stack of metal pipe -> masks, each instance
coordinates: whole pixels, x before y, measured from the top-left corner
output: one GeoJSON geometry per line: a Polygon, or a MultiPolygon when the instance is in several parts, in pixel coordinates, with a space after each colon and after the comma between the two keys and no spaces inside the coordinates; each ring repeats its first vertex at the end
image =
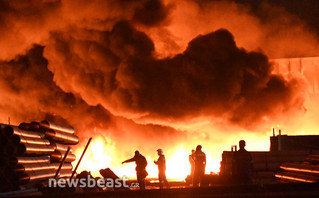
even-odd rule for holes
{"type": "Polygon", "coordinates": [[[275,175],[277,178],[284,182],[290,182],[297,183],[295,182],[310,183],[318,183],[319,181],[319,155],[315,154],[312,154],[307,156],[306,160],[300,163],[294,162],[296,163],[282,163],[280,167],[281,171],[277,172],[275,175]]]}
{"type": "MultiPolygon", "coordinates": [[[[252,180],[257,183],[267,183],[275,180],[275,173],[279,171],[282,164],[286,162],[300,162],[304,161],[311,151],[273,151],[269,152],[265,151],[254,151],[250,152],[252,156],[253,160],[253,173],[252,180]]],[[[221,169],[220,175],[226,178],[231,178],[232,172],[232,168],[233,158],[234,152],[230,151],[224,151],[222,156],[221,169]]],[[[319,156],[318,159],[319,162],[319,156]]]]}
{"type": "MultiPolygon", "coordinates": [[[[79,142],[79,138],[75,135],[75,131],[73,128],[56,125],[47,121],[41,121],[43,122],[22,123],[18,126],[0,124],[0,190],[3,191],[17,190],[21,185],[42,183],[48,181],[48,179],[54,177],[69,146],[75,145],[79,142]]],[[[76,157],[72,152],[72,148],[67,156],[59,173],[58,177],[71,177],[73,168],[71,162],[75,161],[76,157]]]]}

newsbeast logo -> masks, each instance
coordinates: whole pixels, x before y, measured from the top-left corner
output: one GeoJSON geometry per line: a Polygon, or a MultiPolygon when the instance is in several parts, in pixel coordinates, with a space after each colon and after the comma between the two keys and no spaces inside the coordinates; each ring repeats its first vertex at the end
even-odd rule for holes
{"type": "Polygon", "coordinates": [[[113,178],[103,178],[95,179],[89,175],[88,176],[87,178],[77,178],[73,179],[65,178],[58,178],[60,179],[50,178],[48,181],[48,187],[53,188],[59,187],[60,188],[73,187],[88,188],[92,188],[96,187],[101,188],[134,188],[139,187],[138,183],[136,182],[137,183],[134,182],[129,185],[127,183],[128,179],[125,175],[121,178],[111,179],[113,178]]]}

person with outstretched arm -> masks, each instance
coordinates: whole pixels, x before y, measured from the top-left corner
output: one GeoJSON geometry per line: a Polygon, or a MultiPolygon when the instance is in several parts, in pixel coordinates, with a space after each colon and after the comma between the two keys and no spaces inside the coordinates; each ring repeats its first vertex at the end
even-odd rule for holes
{"type": "Polygon", "coordinates": [[[134,157],[129,159],[122,162],[122,164],[131,162],[135,162],[136,164],[136,168],[137,180],[139,184],[139,188],[140,190],[144,190],[145,188],[145,179],[148,174],[146,170],[147,162],[146,158],[142,155],[138,152],[140,151],[135,151],[135,153],[134,157]]]}

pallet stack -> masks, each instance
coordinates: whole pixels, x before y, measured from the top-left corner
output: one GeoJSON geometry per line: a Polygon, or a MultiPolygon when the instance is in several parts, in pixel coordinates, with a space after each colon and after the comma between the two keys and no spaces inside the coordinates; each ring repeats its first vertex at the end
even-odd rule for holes
{"type": "MultiPolygon", "coordinates": [[[[7,191],[18,190],[21,185],[31,185],[46,181],[50,178],[54,177],[61,162],[69,146],[75,145],[79,142],[79,138],[74,134],[75,130],[72,128],[55,125],[47,121],[41,121],[43,122],[22,123],[18,126],[0,124],[0,189],[2,192],[7,191]]],[[[71,162],[75,161],[76,158],[71,149],[60,171],[58,177],[70,177],[73,169],[71,162]]]]}

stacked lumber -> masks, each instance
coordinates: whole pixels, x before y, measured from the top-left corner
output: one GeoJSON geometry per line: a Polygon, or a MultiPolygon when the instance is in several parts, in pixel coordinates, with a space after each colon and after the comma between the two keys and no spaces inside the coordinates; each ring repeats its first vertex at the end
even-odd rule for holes
{"type": "MultiPolygon", "coordinates": [[[[43,122],[22,123],[18,126],[0,124],[0,179],[1,191],[9,191],[19,189],[19,186],[24,185],[35,184],[40,182],[44,182],[51,178],[55,177],[56,173],[69,146],[75,145],[79,142],[79,138],[75,135],[75,131],[73,128],[56,125],[47,121],[41,121],[43,122]]],[[[70,177],[73,169],[71,162],[75,161],[76,157],[70,150],[57,177],[70,177]]]]}

